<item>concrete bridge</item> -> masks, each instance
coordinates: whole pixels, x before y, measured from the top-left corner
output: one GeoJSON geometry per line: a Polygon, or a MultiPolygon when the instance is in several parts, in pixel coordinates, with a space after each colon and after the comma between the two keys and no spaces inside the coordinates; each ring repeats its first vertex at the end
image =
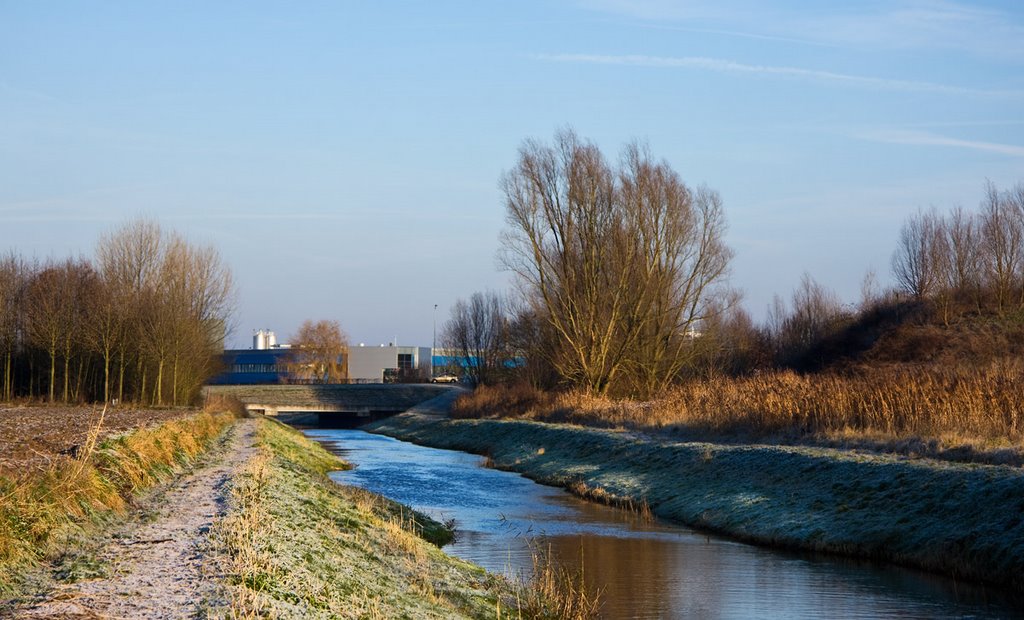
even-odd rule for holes
{"type": "Polygon", "coordinates": [[[374,384],[332,385],[224,385],[206,386],[203,391],[206,397],[217,395],[236,398],[243,403],[249,412],[273,417],[290,424],[329,427],[353,427],[405,411],[417,405],[445,396],[439,400],[449,401],[464,388],[429,384],[374,384]]]}

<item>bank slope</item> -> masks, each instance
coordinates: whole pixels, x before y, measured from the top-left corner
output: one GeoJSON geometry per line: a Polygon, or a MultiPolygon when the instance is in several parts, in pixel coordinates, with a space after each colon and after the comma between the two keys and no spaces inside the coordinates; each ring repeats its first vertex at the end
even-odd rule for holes
{"type": "Polygon", "coordinates": [[[818,448],[765,446],[736,446],[661,440],[629,433],[523,421],[493,420],[457,420],[405,413],[371,425],[365,429],[421,444],[488,455],[496,466],[516,471],[543,483],[569,487],[612,501],[646,501],[658,516],[752,542],[788,548],[824,551],[883,560],[1024,591],[1024,472],[1019,468],[912,460],[818,448]]]}
{"type": "Polygon", "coordinates": [[[234,480],[227,515],[214,529],[213,538],[227,576],[226,607],[215,611],[213,616],[238,617],[343,618],[422,618],[497,617],[512,598],[510,584],[478,567],[444,554],[438,547],[448,533],[440,525],[400,505],[359,489],[333,484],[324,474],[345,467],[343,462],[297,432],[271,420],[260,420],[257,454],[234,480]]]}

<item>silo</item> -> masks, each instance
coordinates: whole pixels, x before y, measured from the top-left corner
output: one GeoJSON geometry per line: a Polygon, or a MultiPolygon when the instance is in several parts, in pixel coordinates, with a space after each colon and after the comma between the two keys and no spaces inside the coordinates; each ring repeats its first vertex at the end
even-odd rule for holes
{"type": "Polygon", "coordinates": [[[266,339],[266,335],[265,331],[261,329],[254,333],[253,342],[253,348],[257,350],[263,350],[267,348],[266,339]]]}
{"type": "Polygon", "coordinates": [[[277,347],[276,335],[273,331],[267,330],[266,334],[267,348],[273,349],[277,347]]]}

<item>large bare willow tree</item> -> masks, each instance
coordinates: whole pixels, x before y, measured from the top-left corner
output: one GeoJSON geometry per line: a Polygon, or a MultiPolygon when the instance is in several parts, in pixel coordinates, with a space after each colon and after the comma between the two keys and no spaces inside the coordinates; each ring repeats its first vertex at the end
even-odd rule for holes
{"type": "Polygon", "coordinates": [[[552,365],[565,380],[592,393],[605,394],[614,383],[633,391],[651,393],[674,379],[687,362],[696,325],[717,305],[709,303],[726,273],[731,252],[724,244],[725,218],[719,194],[705,188],[690,190],[667,163],[654,160],[646,148],[635,142],[624,149],[619,167],[612,168],[597,146],[568,130],[557,133],[552,146],[528,139],[520,149],[518,164],[500,180],[508,213],[501,260],[518,275],[523,292],[550,327],[557,345],[549,348],[552,365]]]}

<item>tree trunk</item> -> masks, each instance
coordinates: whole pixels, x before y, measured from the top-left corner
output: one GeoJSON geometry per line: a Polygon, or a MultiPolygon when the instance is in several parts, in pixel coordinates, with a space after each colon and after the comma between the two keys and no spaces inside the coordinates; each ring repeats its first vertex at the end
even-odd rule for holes
{"type": "Polygon", "coordinates": [[[10,349],[8,348],[5,353],[5,363],[4,386],[4,400],[8,401],[12,400],[12,380],[11,371],[12,357],[10,349]]]}
{"type": "Polygon", "coordinates": [[[138,403],[144,404],[146,398],[145,393],[147,381],[147,369],[144,365],[140,364],[142,368],[141,369],[141,377],[140,390],[138,398],[138,403]]]}
{"type": "Polygon", "coordinates": [[[63,386],[62,400],[65,404],[69,402],[69,378],[70,370],[69,371],[70,364],[69,355],[65,354],[64,359],[63,386]]]}
{"type": "Polygon", "coordinates": [[[178,405],[178,354],[176,354],[173,362],[172,379],[172,405],[178,405]]]}
{"type": "Polygon", "coordinates": [[[124,351],[123,348],[120,352],[119,370],[118,391],[118,401],[119,403],[123,401],[124,387],[125,365],[124,360],[124,351]]]}
{"type": "Polygon", "coordinates": [[[158,363],[158,372],[156,380],[156,388],[154,398],[154,404],[158,405],[162,404],[162,385],[163,373],[165,362],[163,358],[161,358],[158,363]]]}
{"type": "Polygon", "coordinates": [[[49,388],[48,390],[49,402],[54,402],[55,398],[55,384],[56,362],[56,347],[54,346],[49,350],[51,362],[50,367],[49,388]]]}
{"type": "Polygon", "coordinates": [[[104,352],[104,402],[105,404],[110,402],[110,363],[112,355],[109,349],[105,349],[104,352]]]}

